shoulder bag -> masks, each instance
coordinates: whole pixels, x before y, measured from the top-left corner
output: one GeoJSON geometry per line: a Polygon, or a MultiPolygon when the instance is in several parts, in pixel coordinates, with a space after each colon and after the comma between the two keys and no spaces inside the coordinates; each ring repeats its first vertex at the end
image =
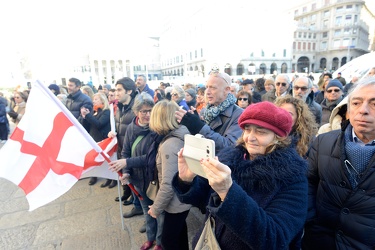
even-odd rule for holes
{"type": "Polygon", "coordinates": [[[211,216],[211,214],[209,214],[204,227],[197,243],[194,249],[195,250],[219,250],[221,249],[215,235],[215,222],[214,220],[211,216]]]}

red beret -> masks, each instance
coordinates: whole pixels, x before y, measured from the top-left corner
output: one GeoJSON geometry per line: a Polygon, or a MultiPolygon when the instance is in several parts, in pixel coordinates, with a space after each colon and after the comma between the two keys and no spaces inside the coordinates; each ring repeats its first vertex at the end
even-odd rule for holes
{"type": "Polygon", "coordinates": [[[267,101],[263,101],[265,102],[261,102],[249,105],[243,112],[239,118],[238,122],[240,127],[244,129],[245,125],[249,124],[253,124],[270,130],[282,137],[287,136],[290,132],[292,128],[293,124],[292,117],[290,113],[283,109],[278,107],[272,103],[267,101]]]}

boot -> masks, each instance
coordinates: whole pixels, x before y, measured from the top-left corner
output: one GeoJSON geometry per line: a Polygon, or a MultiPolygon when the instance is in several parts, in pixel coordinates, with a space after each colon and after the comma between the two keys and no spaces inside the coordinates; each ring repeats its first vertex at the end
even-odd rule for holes
{"type": "MultiPolygon", "coordinates": [[[[131,190],[127,185],[124,185],[123,188],[123,196],[121,198],[122,201],[125,201],[132,195],[131,190]]],[[[119,197],[116,197],[115,200],[117,202],[119,202],[119,197]]]]}
{"type": "Polygon", "coordinates": [[[97,181],[97,177],[91,177],[89,183],[87,184],[91,185],[94,185],[97,181]]]}
{"type": "Polygon", "coordinates": [[[111,179],[107,179],[104,183],[102,183],[100,187],[103,188],[109,186],[112,181],[111,179]]]}
{"type": "Polygon", "coordinates": [[[117,186],[117,180],[112,180],[111,184],[107,187],[110,188],[112,188],[116,186],[117,186]]]}

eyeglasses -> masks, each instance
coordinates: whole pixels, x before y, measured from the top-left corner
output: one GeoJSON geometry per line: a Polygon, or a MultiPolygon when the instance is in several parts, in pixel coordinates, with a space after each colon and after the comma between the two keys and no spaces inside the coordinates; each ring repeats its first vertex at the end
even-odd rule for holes
{"type": "Polygon", "coordinates": [[[239,101],[248,101],[248,98],[238,98],[239,101]]]}
{"type": "Polygon", "coordinates": [[[178,94],[177,93],[173,93],[170,95],[174,96],[178,96],[178,94]]]}
{"type": "Polygon", "coordinates": [[[328,93],[330,93],[334,91],[334,92],[338,92],[341,90],[339,89],[330,89],[325,91],[328,93]]]}
{"type": "Polygon", "coordinates": [[[305,91],[309,88],[307,87],[294,86],[293,89],[297,91],[300,89],[303,91],[305,91]]]}
{"type": "Polygon", "coordinates": [[[222,74],[223,73],[220,73],[218,68],[214,67],[215,68],[212,68],[209,75],[210,75],[221,78],[222,79],[226,82],[229,87],[232,84],[228,82],[222,74]]]}
{"type": "Polygon", "coordinates": [[[146,115],[147,113],[151,113],[152,110],[150,109],[148,110],[142,110],[138,111],[143,115],[146,115]]]}
{"type": "Polygon", "coordinates": [[[19,96],[17,96],[13,98],[17,99],[21,99],[20,98],[19,96]]]}
{"type": "Polygon", "coordinates": [[[276,82],[276,86],[278,86],[283,85],[281,86],[286,87],[287,83],[284,83],[276,82]]]}

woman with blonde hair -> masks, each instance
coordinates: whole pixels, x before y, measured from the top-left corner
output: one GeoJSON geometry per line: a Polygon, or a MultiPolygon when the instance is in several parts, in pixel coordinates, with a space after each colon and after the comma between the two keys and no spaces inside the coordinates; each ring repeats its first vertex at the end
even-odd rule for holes
{"type": "Polygon", "coordinates": [[[15,103],[14,110],[9,111],[8,114],[12,119],[12,122],[18,125],[18,124],[22,118],[25,112],[27,99],[28,99],[28,95],[24,92],[17,91],[16,93],[15,91],[14,97],[15,103]]]}
{"type": "Polygon", "coordinates": [[[278,97],[275,101],[275,105],[288,111],[292,116],[293,122],[293,126],[290,134],[292,138],[296,144],[296,149],[298,153],[301,157],[306,158],[308,149],[314,138],[318,130],[318,125],[315,121],[315,117],[310,111],[306,103],[300,99],[288,95],[283,97],[278,97]]]}
{"type": "Polygon", "coordinates": [[[166,250],[185,249],[189,249],[187,229],[186,218],[192,205],[185,204],[179,201],[171,185],[173,177],[178,172],[177,161],[177,153],[184,146],[184,134],[190,134],[187,128],[176,121],[175,112],[179,110],[179,106],[175,102],[163,100],[157,103],[152,110],[150,120],[150,129],[160,135],[165,135],[164,139],[160,142],[157,152],[156,161],[156,168],[158,172],[158,179],[160,186],[159,190],[153,204],[150,208],[148,212],[151,216],[160,220],[164,215],[164,221],[162,233],[162,249],[166,250]]]}
{"type": "Polygon", "coordinates": [[[86,85],[87,86],[82,86],[81,89],[82,93],[89,96],[92,100],[93,99],[94,93],[91,87],[86,85]]]}
{"type": "MultiPolygon", "coordinates": [[[[90,110],[85,107],[81,107],[81,116],[88,122],[90,126],[89,133],[96,142],[99,142],[106,138],[110,130],[110,113],[108,101],[107,97],[101,93],[94,94],[92,99],[93,103],[93,113],[90,113],[90,110]]],[[[91,177],[88,185],[94,185],[97,181],[97,177],[91,177]]]]}

